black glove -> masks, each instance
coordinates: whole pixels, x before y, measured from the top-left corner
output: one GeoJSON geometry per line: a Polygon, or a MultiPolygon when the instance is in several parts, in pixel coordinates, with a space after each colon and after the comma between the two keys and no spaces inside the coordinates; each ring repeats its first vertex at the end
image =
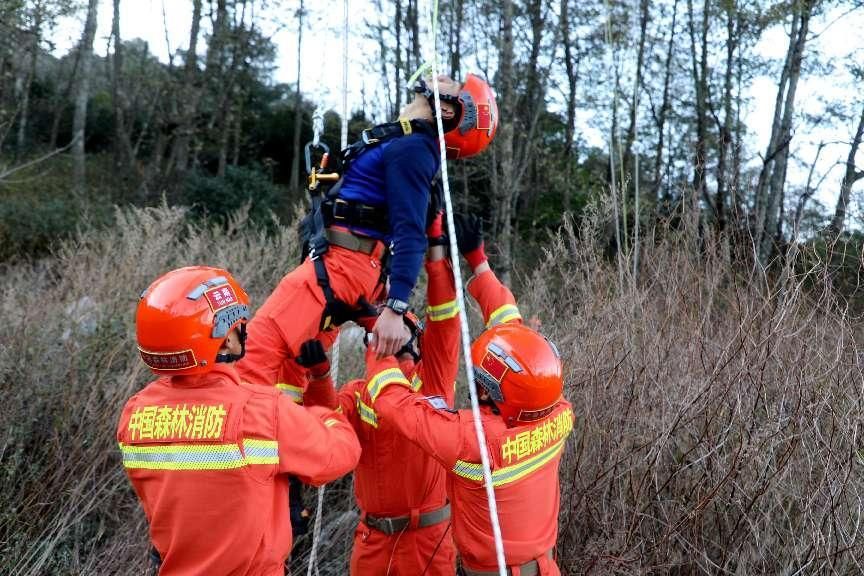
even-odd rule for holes
{"type": "Polygon", "coordinates": [[[484,244],[481,218],[475,214],[462,214],[456,213],[454,217],[455,230],[459,252],[464,255],[473,252],[484,244]]]}
{"type": "Polygon", "coordinates": [[[328,357],[323,345],[319,339],[311,339],[302,343],[300,349],[300,355],[296,357],[296,362],[301,366],[307,368],[311,368],[320,364],[329,363],[328,357]]]}
{"type": "Polygon", "coordinates": [[[340,301],[334,301],[327,309],[326,314],[330,314],[332,326],[340,326],[348,321],[353,321],[357,324],[365,327],[370,321],[373,326],[378,314],[376,310],[365,298],[361,297],[353,306],[344,303],[340,301]]]}

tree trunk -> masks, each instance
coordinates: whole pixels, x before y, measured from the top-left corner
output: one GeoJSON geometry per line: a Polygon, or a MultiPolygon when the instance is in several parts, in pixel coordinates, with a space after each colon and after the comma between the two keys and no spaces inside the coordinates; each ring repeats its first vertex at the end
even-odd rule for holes
{"type": "Polygon", "coordinates": [[[763,199],[759,233],[756,237],[758,241],[760,259],[764,264],[772,252],[773,245],[781,228],[782,202],[792,129],[796,91],[802,64],[813,3],[809,0],[794,4],[793,22],[786,62],[778,89],[777,101],[770,145],[766,154],[757,190],[757,199],[763,199]]]}
{"type": "MultiPolygon", "coordinates": [[[[735,63],[735,53],[738,43],[738,33],[735,29],[737,6],[737,0],[728,0],[726,7],[727,28],[726,51],[726,64],[724,78],[723,100],[724,116],[722,125],[718,122],[719,141],[718,145],[717,188],[715,200],[715,213],[717,217],[717,227],[721,232],[726,226],[726,204],[728,173],[727,163],[729,149],[732,138],[732,82],[735,63]]],[[[736,203],[733,199],[732,205],[734,214],[736,203]]]]}
{"type": "Polygon", "coordinates": [[[128,108],[124,89],[122,85],[123,55],[122,41],[120,35],[120,0],[113,0],[113,11],[112,34],[114,41],[113,70],[112,79],[112,99],[114,118],[114,166],[116,174],[125,173],[134,168],[135,158],[132,149],[131,138],[126,126],[125,117],[128,108]]]}
{"type": "Polygon", "coordinates": [[[181,174],[185,173],[189,167],[189,155],[191,143],[194,133],[195,115],[200,93],[197,58],[197,48],[202,8],[202,0],[193,0],[193,13],[189,39],[189,46],[186,54],[182,88],[180,92],[182,100],[180,104],[180,121],[177,130],[177,136],[173,144],[172,156],[174,160],[173,167],[181,174]]]}
{"type": "Polygon", "coordinates": [[[16,147],[17,152],[20,153],[25,149],[27,141],[27,132],[29,113],[30,94],[32,83],[36,75],[41,33],[41,29],[43,14],[42,4],[38,3],[34,7],[34,20],[30,35],[30,55],[29,66],[23,88],[21,97],[17,138],[16,147]]]}
{"type": "Polygon", "coordinates": [[[292,143],[292,161],[289,181],[292,190],[299,192],[301,187],[300,180],[300,157],[301,153],[300,144],[302,121],[303,117],[302,112],[301,75],[302,53],[302,38],[304,11],[304,1],[300,0],[298,12],[297,68],[297,77],[294,106],[294,127],[292,143]]]}
{"type": "Polygon", "coordinates": [[[695,148],[693,158],[693,175],[692,186],[696,198],[701,198],[706,195],[705,180],[705,171],[707,144],[708,84],[707,73],[707,38],[709,30],[708,16],[709,12],[709,0],[704,1],[700,34],[700,51],[697,52],[696,37],[696,24],[694,16],[692,0],[688,0],[689,29],[691,44],[691,54],[692,74],[695,90],[696,134],[695,148]]]}
{"type": "Polygon", "coordinates": [[[76,194],[82,197],[86,190],[85,141],[85,131],[89,93],[92,53],[96,27],[97,17],[98,0],[89,0],[87,15],[83,34],[78,49],[81,54],[81,69],[75,103],[75,110],[73,120],[73,142],[72,151],[74,162],[74,186],[76,194]]]}
{"type": "Polygon", "coordinates": [[[496,266],[496,272],[505,284],[509,283],[512,261],[511,246],[512,222],[512,200],[516,193],[514,178],[514,158],[513,149],[516,96],[514,88],[513,67],[514,52],[513,41],[513,6],[511,0],[502,0],[501,6],[499,64],[497,79],[501,116],[505,121],[500,123],[496,140],[493,144],[497,153],[496,170],[500,171],[498,178],[494,180],[493,193],[496,200],[493,226],[499,250],[496,266]]]}
{"type": "Polygon", "coordinates": [[[670,90],[676,30],[678,0],[674,1],[673,12],[664,67],[664,81],[662,99],[659,111],[654,115],[658,139],[654,157],[654,184],[653,197],[659,200],[661,194],[664,150],[665,142],[665,130],[668,113],[671,106],[671,94],[670,90]]]}
{"type": "Polygon", "coordinates": [[[578,81],[578,70],[580,57],[578,44],[575,38],[571,40],[571,25],[569,5],[569,0],[561,0],[560,11],[560,23],[564,52],[565,68],[567,79],[567,89],[565,144],[564,153],[568,177],[563,193],[563,207],[565,211],[569,211],[571,207],[572,176],[575,169],[574,142],[576,123],[576,92],[578,81]]]}
{"type": "Polygon", "coordinates": [[[846,214],[852,187],[856,182],[864,177],[864,170],[856,170],[856,166],[855,159],[859,149],[864,133],[864,109],[863,107],[856,131],[851,144],[849,153],[847,157],[844,175],[841,182],[840,191],[833,219],[828,229],[828,233],[834,238],[838,237],[841,233],[845,225],[846,214]]]}
{"type": "Polygon", "coordinates": [[[633,146],[636,138],[639,95],[642,83],[644,58],[647,25],[649,18],[649,0],[640,0],[639,29],[639,35],[633,94],[633,99],[631,103],[629,122],[625,143],[625,153],[623,170],[625,174],[630,174],[634,180],[640,176],[632,172],[634,167],[633,162],[633,146]]]}

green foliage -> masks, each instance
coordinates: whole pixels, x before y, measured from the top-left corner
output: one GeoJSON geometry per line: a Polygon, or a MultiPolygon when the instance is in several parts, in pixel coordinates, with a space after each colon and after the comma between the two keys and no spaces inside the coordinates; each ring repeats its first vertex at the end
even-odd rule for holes
{"type": "Polygon", "coordinates": [[[197,173],[190,176],[186,182],[183,201],[191,206],[191,214],[198,219],[205,218],[223,225],[227,224],[230,215],[245,205],[249,205],[249,218],[254,222],[271,228],[274,223],[273,214],[284,213],[285,205],[286,191],[274,183],[261,170],[254,168],[228,166],[224,177],[219,177],[197,173]]]}
{"type": "Polygon", "coordinates": [[[0,184],[0,262],[23,258],[41,257],[50,251],[52,246],[73,234],[82,223],[101,228],[112,221],[111,205],[119,200],[123,192],[115,187],[110,178],[106,178],[107,168],[101,158],[93,156],[88,164],[88,179],[91,184],[89,194],[84,197],[76,197],[72,191],[72,166],[67,158],[59,157],[40,165],[16,174],[13,181],[0,184]]]}

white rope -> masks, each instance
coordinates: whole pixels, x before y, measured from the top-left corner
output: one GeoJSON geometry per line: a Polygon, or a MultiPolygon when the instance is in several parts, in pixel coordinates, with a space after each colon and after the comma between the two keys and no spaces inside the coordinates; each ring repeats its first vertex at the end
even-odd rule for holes
{"type": "Polygon", "coordinates": [[[484,481],[489,507],[489,512],[495,545],[496,557],[500,576],[506,576],[507,570],[500,526],[485,435],[482,424],[477,391],[471,361],[470,335],[466,311],[458,249],[456,241],[455,229],[447,166],[446,149],[442,122],[438,78],[438,66],[436,40],[438,1],[432,0],[433,7],[431,15],[432,25],[432,36],[431,49],[433,53],[431,60],[432,64],[432,79],[435,105],[439,113],[435,115],[438,133],[442,180],[448,228],[451,232],[449,240],[451,259],[454,274],[457,300],[459,307],[462,345],[474,424],[482,464],[484,481]]]}
{"type": "MultiPolygon", "coordinates": [[[[349,0],[344,0],[343,17],[343,45],[342,104],[340,150],[347,147],[348,127],[347,84],[348,80],[348,30],[349,0]]],[[[313,535],[307,572],[307,576],[311,576],[314,568],[315,574],[319,574],[317,563],[317,553],[322,523],[325,485],[321,485],[317,491],[317,502],[315,518],[313,528],[313,535]]],[[[341,329],[333,345],[331,353],[331,375],[334,387],[338,384],[339,372],[340,348],[341,329]]],[[[314,124],[314,142],[317,147],[320,134],[323,129],[323,114],[318,118],[316,109],[316,120],[320,120],[320,124],[314,124]]]]}

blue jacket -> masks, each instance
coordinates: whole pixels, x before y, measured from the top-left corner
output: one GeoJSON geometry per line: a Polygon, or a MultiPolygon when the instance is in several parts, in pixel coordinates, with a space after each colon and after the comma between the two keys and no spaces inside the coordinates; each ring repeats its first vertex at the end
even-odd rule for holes
{"type": "Polygon", "coordinates": [[[343,199],[375,206],[386,206],[389,217],[389,232],[383,233],[362,228],[353,228],[358,233],[388,242],[391,247],[389,296],[407,302],[416,282],[427,246],[426,229],[426,217],[432,179],[439,169],[440,161],[437,139],[431,134],[415,132],[410,135],[394,138],[367,150],[354,160],[344,176],[338,197],[343,199]]]}

